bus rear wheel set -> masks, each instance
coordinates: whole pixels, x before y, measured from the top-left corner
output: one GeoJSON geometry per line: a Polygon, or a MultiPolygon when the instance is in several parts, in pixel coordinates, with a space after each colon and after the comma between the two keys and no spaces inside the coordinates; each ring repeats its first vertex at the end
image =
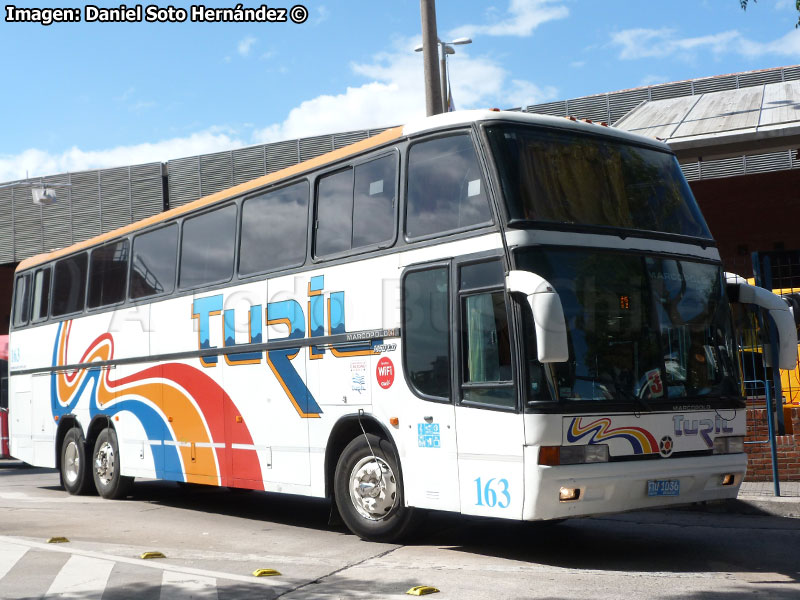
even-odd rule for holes
{"type": "Polygon", "coordinates": [[[74,427],[65,434],[61,449],[60,472],[61,483],[67,492],[74,495],[87,494],[95,491],[105,498],[115,499],[127,496],[134,478],[122,476],[120,472],[118,442],[116,433],[113,428],[107,428],[99,433],[89,456],[86,441],[80,428],[74,427]]]}

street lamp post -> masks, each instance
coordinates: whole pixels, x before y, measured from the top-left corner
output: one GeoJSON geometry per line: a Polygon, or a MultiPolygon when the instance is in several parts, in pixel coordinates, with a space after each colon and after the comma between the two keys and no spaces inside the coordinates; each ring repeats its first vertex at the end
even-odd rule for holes
{"type": "MultiPolygon", "coordinates": [[[[447,65],[447,56],[455,53],[454,45],[464,45],[472,43],[471,39],[467,37],[463,37],[449,42],[444,42],[438,39],[438,44],[441,49],[440,64],[440,84],[442,103],[442,112],[448,112],[450,107],[451,101],[448,84],[447,65]]],[[[415,51],[419,52],[423,50],[423,46],[420,45],[415,48],[415,51]]]]}

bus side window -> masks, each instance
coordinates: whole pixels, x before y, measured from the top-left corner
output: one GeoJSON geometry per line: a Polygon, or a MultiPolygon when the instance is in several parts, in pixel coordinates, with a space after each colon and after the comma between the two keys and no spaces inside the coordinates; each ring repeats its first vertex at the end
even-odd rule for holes
{"type": "Polygon", "coordinates": [[[179,287],[183,289],[224,282],[230,280],[233,274],[236,232],[236,204],[231,204],[224,207],[187,219],[183,223],[179,279],[179,287]]]}
{"type": "Polygon", "coordinates": [[[354,193],[352,246],[355,248],[392,241],[395,234],[395,203],[397,184],[397,156],[392,154],[355,166],[355,188],[354,193]]]}
{"type": "Polygon", "coordinates": [[[443,266],[408,272],[403,279],[403,323],[402,327],[404,368],[413,389],[421,396],[449,401],[450,393],[449,311],[448,306],[449,287],[448,283],[449,269],[443,266]]]}
{"type": "Polygon", "coordinates": [[[133,242],[132,260],[130,274],[129,295],[132,300],[165,293],[171,293],[174,289],[177,264],[178,225],[173,223],[165,227],[151,231],[135,236],[133,242]]]}
{"type": "Polygon", "coordinates": [[[45,320],[48,316],[49,310],[51,271],[49,267],[35,271],[33,289],[32,322],[37,322],[45,320]]]}
{"type": "Polygon", "coordinates": [[[316,223],[315,256],[326,256],[394,240],[395,227],[395,195],[397,187],[397,158],[394,153],[321,177],[317,186],[316,223]]]}
{"type": "Polygon", "coordinates": [[[125,296],[128,266],[129,244],[127,238],[95,249],[91,252],[89,275],[89,291],[87,303],[89,308],[94,308],[116,304],[124,300],[125,296]]]}
{"type": "Polygon", "coordinates": [[[308,221],[309,184],[306,180],[245,200],[243,204],[240,247],[239,252],[239,274],[245,276],[289,267],[302,265],[306,256],[306,245],[308,221]]]}
{"type": "Polygon", "coordinates": [[[416,143],[409,149],[406,218],[406,236],[411,239],[490,224],[492,220],[486,192],[486,187],[472,142],[468,134],[460,134],[416,143]]]}
{"type": "Polygon", "coordinates": [[[15,287],[13,323],[14,327],[20,327],[28,323],[30,311],[30,274],[26,274],[17,277],[15,287]]]}
{"type": "Polygon", "coordinates": [[[87,269],[87,253],[83,252],[59,261],[55,264],[53,292],[52,315],[59,316],[82,311],[84,307],[87,269]]]}
{"type": "Polygon", "coordinates": [[[353,210],[353,168],[348,168],[320,178],[317,187],[315,256],[325,256],[340,253],[351,249],[351,245],[353,210]]]}

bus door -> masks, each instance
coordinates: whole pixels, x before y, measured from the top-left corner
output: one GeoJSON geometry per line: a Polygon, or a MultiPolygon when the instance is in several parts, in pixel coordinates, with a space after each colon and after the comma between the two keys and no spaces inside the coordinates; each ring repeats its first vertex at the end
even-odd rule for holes
{"type": "Polygon", "coordinates": [[[456,359],[453,386],[457,391],[456,420],[461,506],[461,513],[521,519],[524,487],[523,472],[524,422],[518,409],[514,355],[515,341],[512,335],[510,303],[504,287],[504,270],[500,258],[457,263],[454,281],[454,312],[458,325],[453,334],[454,355],[456,359]]]}
{"type": "MultiPolygon", "coordinates": [[[[450,305],[451,268],[448,261],[410,267],[404,273],[402,279],[402,345],[403,369],[408,388],[399,400],[400,426],[398,434],[400,444],[406,501],[415,507],[455,511],[460,511],[454,403],[451,389],[452,365],[450,346],[452,320],[450,305]]],[[[403,388],[395,384],[389,390],[403,388]]]]}

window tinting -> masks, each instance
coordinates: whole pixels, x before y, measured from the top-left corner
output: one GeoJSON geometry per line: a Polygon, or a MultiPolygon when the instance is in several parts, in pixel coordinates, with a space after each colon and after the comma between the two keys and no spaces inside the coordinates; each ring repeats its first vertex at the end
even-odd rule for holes
{"type": "Polygon", "coordinates": [[[392,240],[394,236],[394,224],[396,181],[397,157],[393,154],[356,166],[355,171],[355,184],[353,214],[353,232],[352,245],[355,248],[392,240]]]}
{"type": "Polygon", "coordinates": [[[181,246],[180,288],[190,288],[212,283],[227,281],[232,277],[233,270],[236,232],[236,205],[230,205],[184,221],[181,246]]]}
{"type": "Polygon", "coordinates": [[[559,132],[517,125],[487,127],[511,220],[546,222],[656,231],[705,238],[711,235],[675,156],[666,152],[633,145],[613,139],[570,132],[559,132]]]}
{"type": "Polygon", "coordinates": [[[14,308],[13,323],[15,327],[23,326],[28,322],[30,310],[30,274],[17,277],[15,287],[14,308]]]}
{"type": "Polygon", "coordinates": [[[406,235],[413,238],[485,224],[491,222],[491,215],[486,194],[486,187],[473,145],[468,135],[456,135],[415,144],[409,149],[406,235]]]}
{"type": "Polygon", "coordinates": [[[129,242],[125,239],[96,248],[91,252],[89,276],[89,292],[87,302],[88,308],[95,308],[115,304],[124,301],[128,266],[129,242]]]}
{"type": "Polygon", "coordinates": [[[315,253],[318,257],[345,251],[351,249],[351,239],[353,210],[353,169],[348,169],[320,178],[317,189],[317,227],[315,245],[315,253]]]}
{"type": "Polygon", "coordinates": [[[243,205],[239,265],[239,273],[245,275],[273,270],[302,264],[306,254],[309,186],[307,181],[302,182],[246,200],[243,205]]]}
{"type": "Polygon", "coordinates": [[[172,224],[166,227],[138,235],[134,238],[133,245],[132,262],[130,274],[130,298],[135,299],[173,292],[174,286],[177,258],[177,250],[178,228],[177,224],[172,224]]]}
{"type": "Polygon", "coordinates": [[[403,288],[403,309],[404,313],[403,328],[404,344],[403,348],[406,371],[411,382],[417,391],[425,395],[442,398],[450,398],[449,318],[448,303],[448,270],[445,266],[421,271],[409,272],[404,279],[403,288]]]}
{"type": "Polygon", "coordinates": [[[50,292],[50,268],[36,270],[34,277],[32,316],[32,321],[35,322],[46,319],[48,315],[50,292]]]}
{"type": "Polygon", "coordinates": [[[52,308],[53,317],[82,311],[84,306],[88,256],[85,252],[59,261],[55,264],[54,275],[54,286],[52,308]]]}

